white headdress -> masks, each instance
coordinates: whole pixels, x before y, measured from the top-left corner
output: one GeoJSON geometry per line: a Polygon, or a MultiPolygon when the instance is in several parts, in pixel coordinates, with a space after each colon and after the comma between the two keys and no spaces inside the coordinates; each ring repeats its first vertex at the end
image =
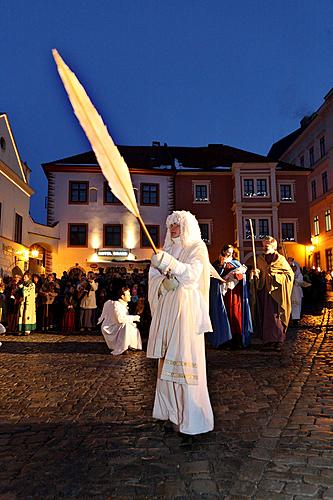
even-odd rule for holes
{"type": "Polygon", "coordinates": [[[185,247],[189,246],[196,242],[201,240],[201,233],[200,228],[198,222],[196,218],[191,212],[187,211],[175,211],[170,215],[166,219],[167,232],[164,244],[165,249],[171,246],[172,241],[170,233],[170,224],[178,224],[180,227],[180,237],[181,245],[185,247]]]}

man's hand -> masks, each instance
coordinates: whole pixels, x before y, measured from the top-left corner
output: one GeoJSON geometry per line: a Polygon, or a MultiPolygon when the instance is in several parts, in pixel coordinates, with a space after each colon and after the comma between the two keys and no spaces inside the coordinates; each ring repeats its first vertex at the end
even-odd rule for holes
{"type": "Polygon", "coordinates": [[[134,315],[133,320],[135,322],[140,322],[140,316],[138,315],[134,315]]]}
{"type": "Polygon", "coordinates": [[[259,269],[255,268],[250,271],[250,278],[251,280],[255,277],[259,279],[260,271],[259,269]]]}
{"type": "Polygon", "coordinates": [[[159,251],[157,254],[153,254],[151,258],[151,265],[156,268],[158,269],[161,262],[162,261],[164,252],[163,251],[159,251]]]}

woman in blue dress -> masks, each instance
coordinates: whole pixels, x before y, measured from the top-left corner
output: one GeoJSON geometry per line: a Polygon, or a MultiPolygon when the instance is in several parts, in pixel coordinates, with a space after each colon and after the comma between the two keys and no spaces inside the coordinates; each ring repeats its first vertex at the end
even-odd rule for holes
{"type": "Polygon", "coordinates": [[[214,332],[208,334],[208,339],[211,345],[216,348],[228,343],[235,348],[240,348],[249,346],[252,332],[253,332],[248,293],[246,282],[246,266],[242,265],[238,260],[234,258],[234,247],[231,245],[224,245],[218,260],[213,265],[217,272],[221,277],[223,281],[222,283],[215,278],[211,278],[210,289],[210,315],[214,332]]]}

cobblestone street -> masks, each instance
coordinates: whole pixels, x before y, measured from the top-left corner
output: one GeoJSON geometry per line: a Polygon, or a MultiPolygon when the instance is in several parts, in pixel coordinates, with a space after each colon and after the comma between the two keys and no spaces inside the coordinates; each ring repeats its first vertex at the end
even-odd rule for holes
{"type": "Polygon", "coordinates": [[[321,315],[305,316],[299,329],[290,329],[283,354],[262,353],[254,347],[244,351],[207,350],[209,388],[215,417],[215,432],[195,437],[193,443],[185,443],[178,435],[164,432],[160,425],[151,418],[156,374],[156,361],[146,359],[144,352],[133,352],[125,356],[112,357],[100,335],[74,336],[35,334],[29,337],[2,336],[0,379],[1,388],[0,431],[0,499],[31,498],[37,499],[56,498],[163,498],[290,499],[316,498],[333,499],[333,345],[332,314],[330,301],[321,315]]]}

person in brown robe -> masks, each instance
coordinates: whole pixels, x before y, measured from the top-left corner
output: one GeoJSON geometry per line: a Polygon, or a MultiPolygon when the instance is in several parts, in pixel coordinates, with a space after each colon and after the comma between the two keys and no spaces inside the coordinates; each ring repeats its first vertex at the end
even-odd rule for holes
{"type": "Polygon", "coordinates": [[[252,271],[250,276],[252,280],[251,292],[259,303],[260,314],[258,326],[262,337],[264,350],[275,350],[280,351],[286,339],[286,332],[291,312],[291,296],[293,284],[294,274],[286,258],[277,251],[277,242],[275,238],[268,236],[262,241],[263,254],[258,256],[257,263],[257,268],[252,271]]]}

